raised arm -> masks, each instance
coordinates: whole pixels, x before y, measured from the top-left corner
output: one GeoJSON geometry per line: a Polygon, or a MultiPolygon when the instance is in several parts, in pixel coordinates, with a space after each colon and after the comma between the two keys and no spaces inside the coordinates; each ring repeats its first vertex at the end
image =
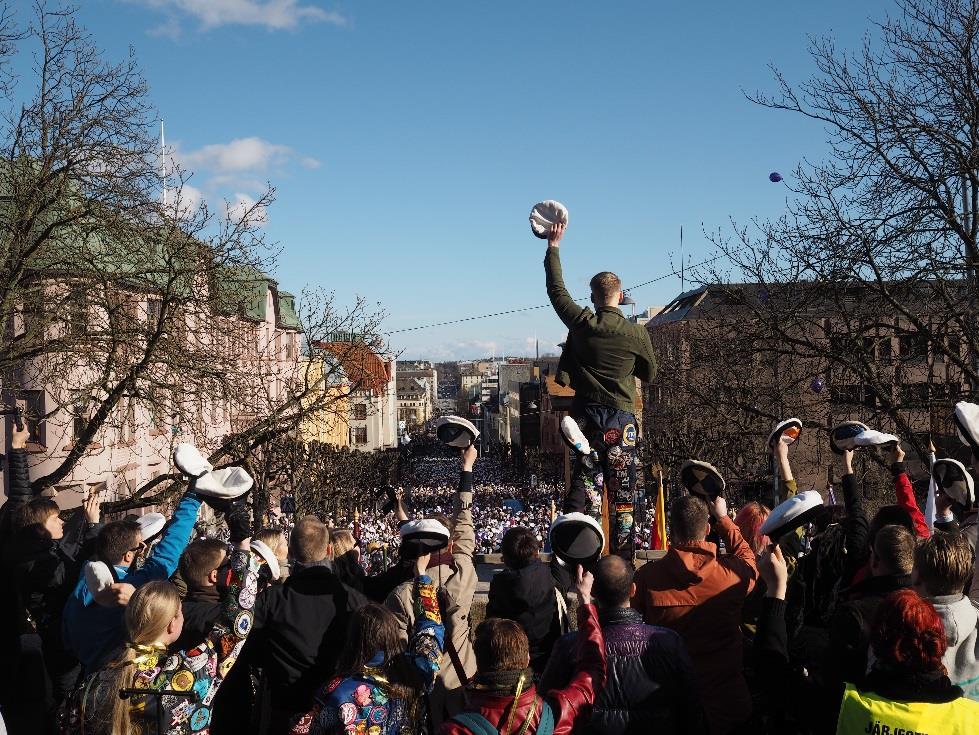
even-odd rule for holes
{"type": "Polygon", "coordinates": [[[564,285],[562,269],[559,253],[559,244],[566,228],[565,224],[554,224],[548,242],[548,246],[544,261],[547,293],[553,307],[559,317],[566,326],[570,327],[577,322],[586,310],[574,301],[564,285]]]}
{"type": "Polygon", "coordinates": [[[639,331],[639,338],[641,347],[641,351],[637,357],[634,375],[644,382],[651,382],[656,377],[657,365],[649,333],[645,327],[640,325],[635,325],[639,331]]]}
{"type": "Polygon", "coordinates": [[[607,674],[604,639],[598,619],[596,607],[591,602],[592,575],[579,567],[576,585],[579,597],[578,616],[577,657],[575,671],[566,687],[549,691],[544,694],[556,706],[554,735],[569,735],[589,716],[594,699],[604,686],[607,674]]]}
{"type": "Polygon", "coordinates": [[[843,584],[848,585],[855,574],[866,561],[869,550],[869,523],[863,503],[863,497],[852,468],[853,450],[846,450],[843,454],[843,475],[842,484],[848,521],[846,525],[845,540],[846,557],[843,584]]]}
{"type": "Polygon", "coordinates": [[[424,555],[417,560],[413,596],[415,619],[414,628],[407,652],[415,671],[420,675],[422,687],[427,693],[431,691],[440,667],[440,662],[444,649],[445,629],[442,620],[435,585],[425,572],[431,555],[424,555]]]}
{"type": "Polygon", "coordinates": [[[913,492],[913,487],[907,474],[904,462],[905,454],[899,443],[895,443],[886,454],[894,482],[895,493],[898,505],[906,510],[910,514],[916,535],[920,538],[928,538],[931,534],[923,514],[919,507],[913,492]]]}
{"type": "Polygon", "coordinates": [[[737,561],[740,568],[737,573],[747,582],[746,594],[752,590],[758,575],[755,555],[749,544],[745,541],[737,525],[728,517],[726,501],[722,496],[718,496],[710,506],[710,512],[714,519],[719,535],[723,540],[728,553],[732,559],[737,561]]]}
{"type": "Polygon", "coordinates": [[[167,579],[176,571],[180,557],[190,540],[201,504],[201,498],[193,492],[186,492],[181,499],[160,539],[141,568],[127,577],[126,581],[136,587],[146,582],[158,579],[167,579]]]}
{"type": "Polygon", "coordinates": [[[789,445],[782,441],[777,441],[773,449],[773,454],[779,470],[779,502],[783,502],[790,497],[796,495],[798,490],[789,459],[789,445]]]}

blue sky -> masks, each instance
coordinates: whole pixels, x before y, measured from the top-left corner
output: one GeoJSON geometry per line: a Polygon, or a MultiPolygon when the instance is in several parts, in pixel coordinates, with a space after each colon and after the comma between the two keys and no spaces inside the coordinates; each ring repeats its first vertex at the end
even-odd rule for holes
{"type": "MultiPolygon", "coordinates": [[[[254,198],[270,180],[279,194],[267,217],[267,233],[284,247],[275,275],[283,288],[297,292],[307,285],[334,289],[343,303],[359,294],[384,304],[388,331],[546,302],[541,265],[545,244],[531,236],[526,216],[534,202],[553,197],[569,206],[571,222],[562,252],[569,288],[584,297],[593,272],[613,269],[628,286],[671,272],[682,224],[687,252],[697,261],[709,252],[702,233],[756,216],[776,216],[785,205],[786,188],[767,182],[770,170],[788,174],[803,157],[818,159],[825,154],[825,133],[818,126],[747,103],[741,89],[773,89],[768,63],[776,63],[792,79],[801,80],[814,70],[807,51],[807,36],[831,33],[843,47],[854,47],[873,18],[893,6],[883,0],[803,2],[527,2],[264,0],[84,0],[80,17],[110,58],[119,58],[132,43],[166,122],[168,142],[196,172],[192,184],[208,201],[254,198]]],[[[535,335],[545,353],[564,337],[560,323],[548,309],[518,315],[392,335],[392,346],[408,357],[446,359],[531,352],[535,335]]],[[[680,290],[678,277],[633,292],[641,306],[667,303],[680,290]]]]}

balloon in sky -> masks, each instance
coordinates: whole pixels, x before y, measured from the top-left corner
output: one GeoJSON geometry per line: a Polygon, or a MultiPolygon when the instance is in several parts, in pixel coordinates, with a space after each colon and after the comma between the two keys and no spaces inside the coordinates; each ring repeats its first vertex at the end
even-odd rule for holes
{"type": "Polygon", "coordinates": [[[769,179],[772,183],[776,183],[781,182],[783,178],[780,173],[772,171],[769,175],[769,179]]]}

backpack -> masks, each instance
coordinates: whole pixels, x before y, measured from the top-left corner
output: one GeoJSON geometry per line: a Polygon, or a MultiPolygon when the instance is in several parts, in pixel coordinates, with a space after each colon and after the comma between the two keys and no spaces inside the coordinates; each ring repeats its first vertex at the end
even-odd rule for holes
{"type": "MultiPolygon", "coordinates": [[[[453,717],[452,721],[463,726],[473,735],[499,735],[499,731],[487,719],[477,712],[464,712],[453,717]]],[[[542,706],[540,720],[534,735],[552,735],[554,730],[554,716],[551,708],[542,697],[541,702],[542,706]]],[[[522,729],[516,731],[515,735],[524,735],[528,721],[522,729]]]]}

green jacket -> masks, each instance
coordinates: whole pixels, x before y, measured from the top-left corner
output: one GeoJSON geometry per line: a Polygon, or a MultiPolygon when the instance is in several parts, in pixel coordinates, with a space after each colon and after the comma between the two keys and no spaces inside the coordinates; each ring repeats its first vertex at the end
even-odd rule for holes
{"type": "Polygon", "coordinates": [[[631,413],[636,411],[636,378],[649,383],[655,376],[656,363],[649,335],[645,328],[627,319],[618,307],[598,307],[597,313],[576,303],[564,285],[558,247],[549,247],[544,262],[548,296],[557,314],[570,331],[559,362],[557,383],[571,386],[575,391],[575,407],[595,403],[631,413]]]}

